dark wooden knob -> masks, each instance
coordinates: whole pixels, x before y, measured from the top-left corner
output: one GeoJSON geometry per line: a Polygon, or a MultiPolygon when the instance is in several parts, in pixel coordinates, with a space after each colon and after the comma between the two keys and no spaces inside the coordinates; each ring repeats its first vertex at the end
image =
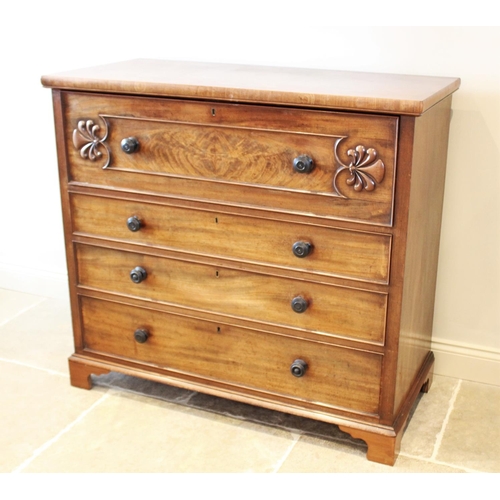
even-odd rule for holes
{"type": "Polygon", "coordinates": [[[311,253],[313,248],[311,244],[311,243],[303,241],[298,241],[293,244],[292,249],[293,253],[296,257],[303,258],[307,256],[311,253]]]}
{"type": "Polygon", "coordinates": [[[298,313],[302,313],[306,311],[309,305],[307,300],[301,296],[296,296],[298,297],[293,298],[291,302],[291,306],[294,312],[298,313]]]}
{"type": "Polygon", "coordinates": [[[307,363],[304,360],[300,359],[296,359],[291,365],[290,370],[292,374],[296,377],[302,377],[305,373],[308,367],[307,363]]]}
{"type": "Polygon", "coordinates": [[[129,137],[124,139],[121,141],[121,147],[124,153],[131,154],[136,152],[139,148],[139,142],[137,138],[133,137],[129,137]]]}
{"type": "Polygon", "coordinates": [[[301,173],[310,173],[314,168],[314,162],[312,158],[306,155],[300,155],[294,159],[293,163],[293,167],[296,172],[301,173]]]}
{"type": "Polygon", "coordinates": [[[134,339],[139,343],[145,343],[147,340],[149,336],[149,332],[147,330],[141,329],[139,329],[134,332],[134,339]]]}
{"type": "Polygon", "coordinates": [[[145,269],[141,267],[136,267],[130,272],[130,276],[131,280],[135,283],[139,283],[146,279],[147,277],[147,273],[145,269]]]}
{"type": "Polygon", "coordinates": [[[140,230],[142,226],[143,225],[141,220],[136,216],[132,216],[127,219],[127,226],[130,231],[135,232],[140,230]]]}

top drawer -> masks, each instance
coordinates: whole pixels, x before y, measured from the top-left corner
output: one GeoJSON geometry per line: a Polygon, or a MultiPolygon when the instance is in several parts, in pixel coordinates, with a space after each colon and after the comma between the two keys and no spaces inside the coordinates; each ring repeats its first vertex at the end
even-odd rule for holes
{"type": "Polygon", "coordinates": [[[182,197],[214,200],[339,219],[345,219],[384,225],[392,225],[393,195],[398,117],[302,110],[284,108],[121,96],[107,96],[64,92],[63,99],[70,182],[74,182],[182,197]],[[129,139],[127,146],[121,147],[123,139],[129,139]]]}

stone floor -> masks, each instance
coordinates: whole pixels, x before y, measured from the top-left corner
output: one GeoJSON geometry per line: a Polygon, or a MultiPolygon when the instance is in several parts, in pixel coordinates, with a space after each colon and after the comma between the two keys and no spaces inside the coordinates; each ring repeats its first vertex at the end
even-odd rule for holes
{"type": "Polygon", "coordinates": [[[420,397],[402,440],[401,453],[394,467],[368,462],[365,457],[366,447],[362,441],[355,441],[334,426],[116,374],[96,377],[91,391],[74,388],[69,384],[67,358],[73,352],[69,306],[67,302],[0,289],[0,473],[46,472],[219,472],[300,473],[365,472],[393,473],[404,472],[500,472],[500,388],[436,375],[430,393],[420,397]]]}

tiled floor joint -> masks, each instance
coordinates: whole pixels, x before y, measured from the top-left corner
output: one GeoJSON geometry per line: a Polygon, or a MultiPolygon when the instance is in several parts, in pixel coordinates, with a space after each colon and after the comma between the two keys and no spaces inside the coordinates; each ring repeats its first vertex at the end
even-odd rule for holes
{"type": "Polygon", "coordinates": [[[283,454],[283,456],[279,459],[274,468],[272,471],[273,475],[274,474],[280,470],[282,465],[283,465],[290,454],[295,447],[295,446],[298,442],[300,438],[300,434],[292,434],[293,436],[293,440],[290,444],[290,445],[283,454]]]}
{"type": "Polygon", "coordinates": [[[446,428],[447,425],[454,408],[454,405],[462,384],[462,380],[458,380],[457,384],[450,399],[448,411],[444,419],[441,429],[436,438],[432,455],[431,456],[431,460],[435,460],[439,451],[446,428]]]}
{"type": "Polygon", "coordinates": [[[288,457],[299,440],[301,436],[300,434],[292,434],[294,438],[292,442],[285,452],[281,458],[276,464],[273,470],[272,469],[272,473],[278,473],[280,469],[288,457]]]}
{"type": "Polygon", "coordinates": [[[0,328],[4,326],[13,320],[32,309],[43,303],[43,302],[48,300],[47,298],[43,297],[40,300],[24,308],[13,315],[6,318],[7,319],[1,320],[0,318],[0,328]]]}
{"type": "Polygon", "coordinates": [[[430,458],[423,457],[401,452],[398,457],[403,457],[408,458],[414,460],[419,460],[419,461],[442,466],[447,467],[454,469],[458,471],[470,473],[479,473],[483,471],[481,471],[450,463],[445,462],[430,458]]]}
{"type": "Polygon", "coordinates": [[[46,368],[33,365],[22,362],[16,360],[3,358],[0,357],[0,362],[10,363],[12,364],[42,371],[51,375],[61,376],[64,377],[69,378],[69,374],[60,372],[46,368]]]}
{"type": "Polygon", "coordinates": [[[109,394],[106,393],[98,400],[87,409],[83,412],[72,422],[63,429],[55,436],[51,439],[35,450],[31,456],[15,469],[11,473],[20,473],[34,460],[46,450],[55,443],[65,434],[68,432],[77,424],[82,420],[92,411],[109,397],[109,394]]]}

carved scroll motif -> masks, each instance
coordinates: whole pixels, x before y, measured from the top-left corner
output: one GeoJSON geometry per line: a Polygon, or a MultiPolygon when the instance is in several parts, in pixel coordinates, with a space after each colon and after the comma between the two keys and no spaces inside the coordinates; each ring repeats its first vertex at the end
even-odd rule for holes
{"type": "Polygon", "coordinates": [[[337,184],[337,178],[340,173],[345,170],[349,171],[350,175],[346,180],[346,184],[353,187],[354,191],[359,192],[363,190],[372,191],[383,181],[385,173],[385,166],[382,160],[378,158],[377,151],[373,148],[364,149],[366,148],[360,144],[354,149],[348,149],[347,154],[351,161],[349,165],[344,165],[337,155],[337,147],[342,138],[335,143],[335,154],[337,162],[339,166],[334,174],[333,187],[337,195],[348,198],[339,191],[337,184]]]}
{"type": "Polygon", "coordinates": [[[102,168],[105,169],[109,166],[111,158],[110,151],[105,143],[108,135],[108,126],[106,121],[104,118],[100,117],[104,125],[104,132],[103,137],[99,138],[100,126],[96,124],[91,120],[78,120],[77,127],[73,132],[73,142],[75,149],[79,150],[80,156],[93,162],[100,160],[104,156],[106,159],[105,163],[102,168]]]}

